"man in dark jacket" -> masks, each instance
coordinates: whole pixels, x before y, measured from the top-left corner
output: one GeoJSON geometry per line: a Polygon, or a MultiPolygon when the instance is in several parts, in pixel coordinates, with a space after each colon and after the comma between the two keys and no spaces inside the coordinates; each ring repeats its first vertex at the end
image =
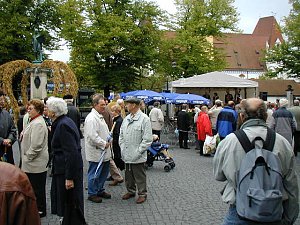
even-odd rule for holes
{"type": "Polygon", "coordinates": [[[183,104],[182,106],[182,110],[178,113],[177,124],[177,128],[179,131],[179,144],[180,148],[189,149],[188,144],[188,132],[190,128],[190,118],[187,112],[188,106],[187,104],[183,104]]]}
{"type": "Polygon", "coordinates": [[[12,146],[16,139],[17,131],[11,116],[10,116],[9,112],[4,109],[5,99],[4,92],[0,90],[0,161],[5,161],[9,163],[14,164],[13,152],[12,151],[12,146]]]}
{"type": "Polygon", "coordinates": [[[297,123],[293,114],[289,111],[287,109],[289,103],[287,99],[284,98],[279,100],[279,105],[280,107],[273,113],[269,123],[268,126],[272,129],[277,133],[278,133],[287,139],[292,146],[293,144],[293,135],[297,127],[297,123]]]}
{"type": "Polygon", "coordinates": [[[68,94],[70,95],[66,95],[62,98],[66,101],[68,110],[67,116],[72,119],[78,128],[81,140],[83,137],[83,135],[80,129],[80,115],[79,111],[73,103],[74,100],[72,95],[68,94]]]}

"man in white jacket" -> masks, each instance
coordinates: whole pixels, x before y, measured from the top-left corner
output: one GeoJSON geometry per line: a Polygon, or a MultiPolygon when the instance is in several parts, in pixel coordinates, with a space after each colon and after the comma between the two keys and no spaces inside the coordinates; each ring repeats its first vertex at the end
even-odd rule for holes
{"type": "Polygon", "coordinates": [[[151,123],[152,129],[152,133],[158,135],[159,139],[160,137],[161,129],[162,129],[164,122],[164,117],[162,112],[160,108],[159,107],[160,103],[158,102],[154,102],[153,106],[155,107],[150,111],[149,116],[151,123]]]}
{"type": "Polygon", "coordinates": [[[120,131],[119,142],[121,150],[122,157],[125,162],[125,184],[127,189],[127,193],[122,197],[123,201],[135,197],[136,187],[138,191],[138,198],[136,201],[137,204],[141,204],[145,201],[147,197],[146,174],[145,168],[145,164],[147,157],[147,148],[151,145],[152,141],[152,134],[151,123],[149,117],[140,110],[140,100],[136,98],[132,98],[125,101],[126,102],[126,106],[130,114],[126,116],[122,123],[120,131]]]}
{"type": "Polygon", "coordinates": [[[97,203],[101,203],[103,198],[108,199],[112,198],[110,194],[104,191],[104,184],[107,178],[109,171],[109,163],[111,156],[111,152],[109,148],[110,144],[109,134],[109,130],[107,125],[102,115],[105,111],[106,104],[103,96],[99,94],[94,94],[92,101],[93,107],[92,111],[88,114],[85,120],[84,128],[85,148],[86,159],[89,163],[88,174],[88,200],[97,203]],[[98,170],[97,174],[95,174],[101,156],[104,150],[105,151],[104,158],[102,163],[98,170]]]}

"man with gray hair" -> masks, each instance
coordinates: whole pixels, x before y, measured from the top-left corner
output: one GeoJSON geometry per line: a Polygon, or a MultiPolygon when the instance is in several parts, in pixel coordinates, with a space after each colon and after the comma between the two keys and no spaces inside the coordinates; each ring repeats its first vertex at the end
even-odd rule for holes
{"type": "Polygon", "coordinates": [[[294,133],[294,152],[295,156],[297,156],[297,152],[300,151],[300,108],[299,104],[300,102],[297,98],[295,101],[294,99],[294,106],[288,109],[292,113],[295,118],[297,126],[297,127],[294,133]]]}
{"type": "Polygon", "coordinates": [[[216,101],[215,99],[215,104],[208,112],[209,117],[211,122],[213,135],[216,135],[217,133],[217,127],[216,129],[217,119],[220,112],[223,108],[222,105],[222,101],[218,99],[216,101]]]}
{"type": "MultiPolygon", "coordinates": [[[[241,163],[246,154],[246,153],[235,133],[231,133],[218,145],[216,153],[213,160],[213,171],[215,179],[222,182],[227,181],[222,192],[222,198],[225,203],[230,204],[229,210],[224,220],[223,225],[238,224],[254,224],[250,222],[240,219],[237,213],[236,206],[236,200],[237,180],[236,176],[241,167],[241,163]]],[[[288,141],[280,135],[276,133],[274,146],[272,152],[277,155],[282,166],[283,187],[284,186],[282,206],[283,206],[283,211],[282,215],[278,215],[283,219],[277,223],[269,223],[272,224],[293,224],[298,217],[299,209],[298,197],[299,195],[299,190],[296,172],[296,168],[295,159],[292,148],[288,141]]],[[[257,98],[252,98],[241,101],[240,106],[241,108],[239,112],[240,120],[241,124],[240,129],[242,129],[250,142],[257,138],[266,141],[267,133],[267,126],[265,122],[267,117],[266,106],[262,100],[257,98]]],[[[258,141],[254,143],[260,148],[262,147],[262,141],[258,141]]],[[[262,223],[253,223],[257,225],[262,223]]]]}
{"type": "Polygon", "coordinates": [[[276,132],[280,134],[288,140],[291,145],[293,144],[293,134],[297,127],[296,121],[295,118],[291,112],[287,110],[287,107],[289,103],[287,99],[283,98],[279,100],[279,107],[273,114],[268,125],[268,126],[276,132]]]}

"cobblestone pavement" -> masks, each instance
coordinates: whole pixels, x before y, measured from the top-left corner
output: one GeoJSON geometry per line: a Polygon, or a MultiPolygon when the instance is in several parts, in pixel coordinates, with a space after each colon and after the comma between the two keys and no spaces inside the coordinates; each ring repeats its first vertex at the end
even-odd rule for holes
{"type": "MultiPolygon", "coordinates": [[[[112,194],[112,199],[103,199],[102,203],[96,204],[87,200],[87,193],[85,193],[85,216],[89,225],[110,224],[121,225],[166,225],[195,224],[216,225],[221,224],[223,216],[227,211],[228,206],[221,201],[220,191],[224,184],[214,180],[212,170],[212,157],[200,157],[199,152],[195,150],[195,146],[190,146],[192,149],[180,149],[174,145],[170,149],[170,153],[173,155],[176,166],[172,171],[168,172],[163,171],[164,163],[155,161],[153,167],[147,170],[148,194],[147,202],[137,205],[134,199],[122,200],[121,197],[126,191],[124,184],[113,187],[108,186],[109,182],[105,184],[106,191],[112,194]]],[[[50,190],[51,178],[48,176],[47,183],[47,217],[42,219],[42,225],[59,225],[58,217],[50,214],[50,190]]],[[[298,155],[297,160],[297,166],[298,174],[300,174],[300,159],[298,155]]],[[[84,175],[86,180],[87,165],[85,161],[84,175]]],[[[300,225],[300,220],[298,219],[295,224],[300,225]]]]}

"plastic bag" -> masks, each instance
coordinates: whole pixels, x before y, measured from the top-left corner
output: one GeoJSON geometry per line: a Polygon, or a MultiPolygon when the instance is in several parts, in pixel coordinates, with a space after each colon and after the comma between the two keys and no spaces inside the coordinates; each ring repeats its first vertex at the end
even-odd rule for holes
{"type": "Polygon", "coordinates": [[[217,139],[218,134],[213,136],[206,135],[205,141],[203,147],[203,154],[210,154],[214,153],[216,149],[217,139]]]}

